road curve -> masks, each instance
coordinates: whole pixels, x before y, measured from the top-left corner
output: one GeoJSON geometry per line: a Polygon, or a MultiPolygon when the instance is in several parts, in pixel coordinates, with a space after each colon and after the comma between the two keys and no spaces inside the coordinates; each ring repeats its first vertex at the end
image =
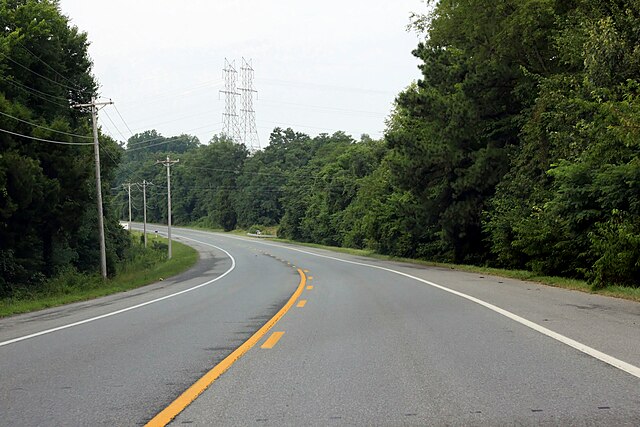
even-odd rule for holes
{"type": "Polygon", "coordinates": [[[108,297],[0,320],[0,425],[14,426],[57,425],[143,425],[185,389],[242,343],[271,317],[293,293],[300,281],[297,271],[281,261],[246,250],[227,251],[189,239],[188,243],[199,250],[201,259],[194,269],[180,276],[146,287],[108,297]]]}
{"type": "Polygon", "coordinates": [[[118,296],[0,321],[0,425],[25,425],[127,425],[144,424],[247,339],[284,305],[299,285],[298,268],[306,271],[307,286],[286,315],[251,349],[173,420],[174,425],[319,425],[336,424],[379,425],[640,425],[640,304],[476,274],[364,258],[260,240],[175,228],[173,234],[199,247],[205,257],[189,275],[118,296]],[[121,313],[3,346],[3,342],[156,300],[213,280],[206,286],[121,313]]]}

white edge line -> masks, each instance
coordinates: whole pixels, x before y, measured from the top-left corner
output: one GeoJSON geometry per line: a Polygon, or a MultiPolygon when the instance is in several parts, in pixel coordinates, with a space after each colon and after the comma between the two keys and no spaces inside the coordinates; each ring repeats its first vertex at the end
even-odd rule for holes
{"type": "MultiPolygon", "coordinates": [[[[634,376],[640,379],[640,367],[630,364],[551,330],[511,312],[477,298],[409,274],[388,268],[360,262],[346,260],[303,250],[282,245],[278,245],[257,240],[243,238],[218,234],[216,235],[247,242],[252,242],[298,252],[318,257],[329,259],[340,262],[362,266],[382,270],[403,276],[423,283],[449,293],[471,301],[510,319],[586,354],[634,376]]],[[[193,230],[189,230],[198,233],[199,231],[193,230]]]]}
{"type": "Polygon", "coordinates": [[[73,323],[45,330],[35,333],[0,342],[0,347],[15,343],[47,334],[70,328],[88,323],[116,315],[133,310],[152,304],[180,295],[184,294],[208,285],[221,279],[235,269],[236,264],[235,260],[231,254],[225,250],[217,246],[186,237],[180,236],[185,239],[189,240],[215,248],[225,253],[231,259],[232,263],[231,267],[221,275],[213,279],[206,282],[184,290],[129,307],[112,312],[73,323]]]}

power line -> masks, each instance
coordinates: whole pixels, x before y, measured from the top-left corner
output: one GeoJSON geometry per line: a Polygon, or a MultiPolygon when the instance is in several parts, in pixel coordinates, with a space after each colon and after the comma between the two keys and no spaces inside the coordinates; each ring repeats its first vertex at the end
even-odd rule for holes
{"type": "Polygon", "coordinates": [[[99,147],[105,155],[111,159],[114,165],[118,166],[121,163],[117,161],[116,160],[111,154],[104,146],[100,145],[99,147]]]}
{"type": "Polygon", "coordinates": [[[16,61],[10,57],[5,54],[0,53],[2,55],[7,59],[13,63],[34,74],[61,87],[65,88],[69,90],[75,91],[87,94],[91,94],[91,92],[74,88],[63,84],[43,75],[16,61]]]}
{"type": "Polygon", "coordinates": [[[165,144],[172,142],[180,141],[180,139],[167,139],[164,141],[139,147],[132,148],[130,149],[126,149],[127,153],[157,146],[165,144]]]}
{"type": "MultiPolygon", "coordinates": [[[[18,41],[15,41],[16,44],[30,54],[40,62],[46,66],[57,75],[66,81],[70,83],[75,85],[76,84],[53,68],[53,67],[36,55],[30,50],[28,48],[18,41]]],[[[82,90],[76,87],[76,90],[82,92],[82,90]]]]}
{"type": "MultiPolygon", "coordinates": [[[[370,135],[373,134],[378,135],[382,135],[382,132],[377,131],[372,133],[370,132],[352,132],[348,130],[342,129],[330,128],[311,126],[299,124],[286,123],[280,122],[266,122],[266,121],[262,123],[270,123],[278,126],[276,127],[284,126],[297,127],[313,129],[320,130],[335,132],[341,131],[346,133],[347,131],[351,134],[362,133],[370,135]]],[[[258,126],[259,128],[266,129],[273,129],[269,126],[258,126]]]]}
{"type": "MultiPolygon", "coordinates": [[[[168,120],[161,122],[152,122],[151,124],[143,126],[146,128],[153,127],[154,127],[158,125],[166,124],[193,118],[205,115],[211,115],[211,113],[217,111],[216,109],[208,109],[196,114],[186,115],[188,116],[182,116],[174,119],[168,120]]],[[[172,114],[174,113],[170,113],[168,114],[172,114]]],[[[144,121],[141,123],[145,123],[144,121]]],[[[143,128],[138,128],[141,129],[143,128]]]]}
{"type": "Polygon", "coordinates": [[[107,136],[111,137],[113,140],[117,140],[118,139],[114,136],[115,134],[107,125],[104,121],[100,124],[101,130],[103,127],[106,131],[107,136]]]}
{"type": "Polygon", "coordinates": [[[120,162],[115,160],[115,159],[109,152],[105,147],[101,146],[100,147],[107,156],[112,160],[115,165],[119,167],[124,169],[125,171],[129,173],[130,179],[132,179],[136,177],[141,177],[141,175],[142,171],[139,170],[134,172],[134,171],[127,166],[125,166],[125,163],[120,161],[120,162]]]}
{"type": "Polygon", "coordinates": [[[42,138],[34,137],[14,132],[4,129],[0,128],[0,132],[8,133],[9,134],[26,138],[38,141],[56,144],[67,145],[93,145],[93,143],[89,142],[86,143],[70,142],[51,140],[42,138]]]}
{"type": "MultiPolygon", "coordinates": [[[[163,144],[167,144],[172,142],[176,142],[185,140],[185,137],[182,137],[178,136],[176,137],[165,138],[167,139],[158,143],[146,145],[141,147],[139,146],[132,148],[128,149],[127,147],[126,152],[130,152],[148,148],[158,146],[163,144]]],[[[140,144],[144,142],[149,142],[152,140],[147,140],[149,141],[141,141],[135,144],[140,144]]],[[[157,139],[155,140],[159,139],[161,138],[155,138],[157,139]]],[[[164,138],[166,137],[161,137],[164,138]]]]}
{"type": "Polygon", "coordinates": [[[46,97],[51,97],[57,99],[68,101],[67,99],[47,94],[38,90],[6,78],[0,75],[0,79],[2,79],[6,82],[12,85],[21,89],[31,91],[31,95],[33,95],[50,103],[61,107],[68,108],[69,106],[68,104],[66,105],[53,101],[46,97]]]}
{"type": "Polygon", "coordinates": [[[42,95],[48,97],[59,100],[68,102],[67,98],[47,93],[23,84],[23,83],[18,82],[4,76],[0,76],[0,78],[1,78],[11,84],[15,85],[42,95]]]}
{"type": "MultiPolygon", "coordinates": [[[[190,190],[201,192],[208,191],[218,191],[222,190],[227,191],[236,191],[241,188],[237,186],[226,186],[204,187],[175,186],[177,187],[172,187],[172,195],[175,196],[174,192],[178,192],[178,200],[184,201],[186,196],[192,196],[194,195],[180,194],[180,193],[185,191],[190,190]]],[[[282,187],[277,188],[273,188],[261,189],[257,190],[258,192],[263,193],[274,193],[287,191],[282,187]]],[[[164,190],[159,190],[152,193],[155,195],[166,195],[168,191],[164,190]]]]}
{"type": "Polygon", "coordinates": [[[114,107],[118,115],[126,127],[128,129],[132,136],[134,136],[134,134],[131,130],[127,123],[122,116],[118,109],[116,105],[114,103],[114,107]]]}
{"type": "Polygon", "coordinates": [[[113,125],[120,136],[122,137],[123,141],[124,143],[125,141],[126,143],[127,139],[119,129],[109,115],[105,109],[104,113],[107,118],[112,125],[113,125]]]}
{"type": "Polygon", "coordinates": [[[181,164],[179,168],[184,168],[204,170],[212,171],[225,172],[230,172],[240,174],[238,175],[245,174],[263,175],[272,176],[276,176],[285,177],[286,173],[284,172],[276,172],[272,173],[266,172],[258,172],[244,171],[246,170],[241,171],[237,171],[229,169],[214,168],[200,167],[196,166],[192,166],[188,164],[181,164]]]}
{"type": "Polygon", "coordinates": [[[260,101],[263,103],[267,103],[279,105],[287,105],[306,108],[320,110],[333,111],[341,113],[349,113],[367,115],[374,117],[385,117],[389,114],[369,111],[360,110],[346,109],[335,107],[320,106],[307,104],[294,103],[288,102],[274,101],[262,99],[260,101]]]}
{"type": "MultiPolygon", "coordinates": [[[[179,138],[182,136],[175,136],[169,137],[159,136],[157,137],[152,138],[145,140],[138,141],[131,143],[127,143],[127,149],[128,151],[130,146],[131,147],[148,142],[152,142],[157,141],[163,139],[179,138]]],[[[189,132],[202,129],[211,126],[209,125],[204,125],[206,126],[201,126],[199,127],[186,130],[183,132],[189,132]]],[[[217,126],[223,123],[221,122],[219,122],[214,124],[217,126]]]]}
{"type": "Polygon", "coordinates": [[[72,136],[80,138],[92,140],[93,138],[89,136],[85,136],[66,132],[57,130],[44,126],[33,123],[13,116],[3,112],[0,112],[0,114],[11,118],[16,120],[30,125],[36,127],[44,129],[69,136],[72,136]]]}
{"type": "Polygon", "coordinates": [[[341,86],[323,84],[317,83],[307,82],[291,81],[275,79],[261,78],[263,79],[258,79],[267,84],[271,84],[288,86],[301,87],[315,87],[321,89],[330,89],[338,91],[347,91],[363,93],[367,93],[384,95],[395,94],[391,92],[372,89],[360,88],[341,86]]]}
{"type": "Polygon", "coordinates": [[[222,79],[213,80],[204,81],[196,85],[180,89],[174,89],[163,92],[156,92],[154,96],[143,98],[136,98],[135,100],[122,102],[121,105],[133,105],[141,103],[152,104],[160,102],[168,98],[175,99],[173,98],[185,96],[197,91],[203,94],[207,93],[201,90],[210,86],[212,88],[222,85],[222,79]],[[173,94],[178,91],[180,93],[173,94]]]}

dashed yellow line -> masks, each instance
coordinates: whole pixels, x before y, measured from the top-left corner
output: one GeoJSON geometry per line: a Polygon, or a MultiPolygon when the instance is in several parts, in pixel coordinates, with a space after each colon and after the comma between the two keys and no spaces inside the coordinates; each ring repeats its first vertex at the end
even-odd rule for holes
{"type": "Polygon", "coordinates": [[[263,349],[269,349],[273,348],[284,334],[284,332],[280,331],[282,332],[274,332],[264,343],[261,347],[263,349]]]}
{"type": "Polygon", "coordinates": [[[313,280],[313,276],[308,276],[308,280],[313,280]]]}
{"type": "Polygon", "coordinates": [[[307,290],[311,290],[314,288],[312,287],[314,286],[310,285],[306,287],[307,290]]]}
{"type": "Polygon", "coordinates": [[[308,300],[300,300],[297,304],[298,309],[299,308],[303,308],[306,305],[307,301],[308,300]]]}
{"type": "MultiPolygon", "coordinates": [[[[284,306],[266,323],[244,343],[192,385],[168,406],[146,424],[147,427],[165,426],[189,405],[217,379],[250,349],[256,345],[259,341],[284,315],[293,305],[305,288],[306,280],[306,275],[302,270],[298,269],[300,280],[298,287],[284,306]]],[[[272,339],[274,335],[279,334],[281,335],[275,340],[274,345],[284,332],[276,332],[268,339],[272,339]]]]}

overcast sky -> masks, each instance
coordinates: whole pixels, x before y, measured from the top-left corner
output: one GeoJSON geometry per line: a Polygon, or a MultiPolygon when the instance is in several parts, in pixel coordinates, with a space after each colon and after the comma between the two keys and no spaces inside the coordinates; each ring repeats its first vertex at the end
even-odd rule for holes
{"type": "Polygon", "coordinates": [[[419,77],[418,61],[410,54],[419,41],[415,33],[405,31],[411,12],[424,12],[426,7],[421,0],[329,0],[309,2],[297,0],[60,0],[61,9],[80,30],[87,32],[91,44],[89,51],[94,63],[94,73],[101,86],[100,93],[115,102],[126,123],[122,122],[113,107],[107,107],[99,118],[104,130],[119,141],[131,136],[127,126],[135,133],[154,128],[166,137],[186,133],[196,135],[204,144],[221,131],[224,106],[222,71],[225,59],[234,60],[238,69],[242,57],[252,60],[255,72],[254,87],[258,92],[254,105],[260,144],[263,148],[273,127],[279,126],[314,135],[342,130],[357,138],[365,132],[375,138],[381,138],[395,95],[419,77]]]}

